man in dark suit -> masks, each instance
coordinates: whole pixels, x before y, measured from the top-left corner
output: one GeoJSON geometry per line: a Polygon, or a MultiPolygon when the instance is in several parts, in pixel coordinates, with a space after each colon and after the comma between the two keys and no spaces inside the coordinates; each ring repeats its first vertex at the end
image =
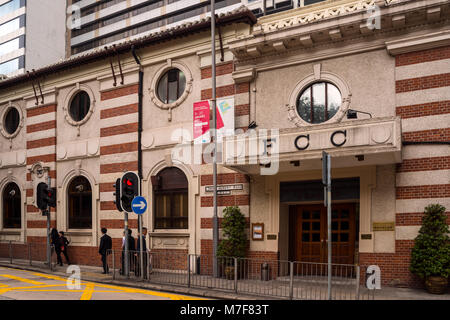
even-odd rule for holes
{"type": "MultiPolygon", "coordinates": [[[[147,253],[146,240],[147,228],[143,227],[142,230],[142,240],[143,246],[142,244],[143,258],[143,269],[144,279],[147,279],[147,273],[146,268],[147,270],[147,253]]],[[[140,239],[138,236],[137,243],[137,260],[136,275],[140,277],[140,239]]]]}
{"type": "Polygon", "coordinates": [[[130,229],[128,229],[128,246],[129,264],[129,269],[130,271],[134,270],[135,262],[134,255],[135,257],[136,250],[135,239],[132,235],[132,230],[130,229]]]}
{"type": "Polygon", "coordinates": [[[107,263],[107,258],[108,250],[112,250],[112,240],[110,236],[105,233],[107,233],[107,229],[102,227],[101,231],[103,235],[100,240],[99,253],[102,257],[101,258],[103,266],[103,274],[105,274],[109,273],[109,269],[107,263]]]}

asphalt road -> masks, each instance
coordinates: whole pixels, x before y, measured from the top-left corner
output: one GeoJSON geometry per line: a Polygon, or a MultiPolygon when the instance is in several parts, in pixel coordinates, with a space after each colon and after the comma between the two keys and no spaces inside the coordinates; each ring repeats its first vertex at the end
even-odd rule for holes
{"type": "Polygon", "coordinates": [[[156,291],[96,283],[84,281],[80,281],[77,287],[77,283],[62,277],[35,272],[9,268],[4,267],[0,267],[0,300],[105,300],[200,300],[200,298],[156,291]]]}

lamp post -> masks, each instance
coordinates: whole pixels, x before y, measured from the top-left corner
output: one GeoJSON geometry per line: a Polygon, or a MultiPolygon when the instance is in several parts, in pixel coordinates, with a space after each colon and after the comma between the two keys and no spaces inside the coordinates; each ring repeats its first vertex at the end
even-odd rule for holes
{"type": "Polygon", "coordinates": [[[217,254],[218,240],[218,227],[217,204],[217,133],[216,126],[217,128],[216,109],[216,53],[215,34],[216,36],[215,27],[215,0],[211,0],[211,50],[212,72],[212,97],[211,102],[213,117],[213,125],[209,127],[211,127],[211,134],[213,141],[214,146],[213,151],[213,197],[213,269],[214,277],[218,276],[217,254]]]}

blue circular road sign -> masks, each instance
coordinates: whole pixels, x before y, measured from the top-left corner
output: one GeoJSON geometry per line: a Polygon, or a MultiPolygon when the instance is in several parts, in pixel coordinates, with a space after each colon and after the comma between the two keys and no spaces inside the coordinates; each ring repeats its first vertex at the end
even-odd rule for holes
{"type": "Polygon", "coordinates": [[[147,202],[145,198],[141,196],[138,196],[134,198],[132,202],[132,211],[137,214],[143,214],[147,209],[147,202]]]}

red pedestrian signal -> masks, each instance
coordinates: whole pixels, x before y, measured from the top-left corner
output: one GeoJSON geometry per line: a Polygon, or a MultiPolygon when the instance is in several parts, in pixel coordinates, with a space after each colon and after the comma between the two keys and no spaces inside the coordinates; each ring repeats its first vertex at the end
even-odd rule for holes
{"type": "Polygon", "coordinates": [[[124,211],[131,213],[132,209],[131,203],[135,197],[140,195],[140,187],[139,189],[140,183],[139,178],[137,174],[133,172],[126,172],[122,177],[121,182],[122,180],[120,193],[121,207],[124,211]]]}

